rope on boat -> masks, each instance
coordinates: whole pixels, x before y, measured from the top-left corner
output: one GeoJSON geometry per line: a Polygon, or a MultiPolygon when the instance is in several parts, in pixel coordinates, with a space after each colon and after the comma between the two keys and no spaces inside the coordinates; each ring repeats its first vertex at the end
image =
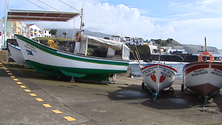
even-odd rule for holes
{"type": "Polygon", "coordinates": [[[153,100],[151,101],[155,101],[158,95],[158,93],[154,93],[148,86],[146,86],[151,93],[152,94],[152,98],[153,100]]]}
{"type": "Polygon", "coordinates": [[[206,108],[206,104],[209,98],[210,100],[211,98],[212,97],[221,91],[222,88],[219,89],[219,90],[211,95],[205,97],[204,105],[201,110],[201,111],[205,111],[209,108],[206,108]]]}
{"type": "Polygon", "coordinates": [[[208,101],[208,96],[205,97],[204,106],[202,107],[202,111],[204,111],[208,108],[204,107],[206,106],[207,99],[208,101]]]}
{"type": "Polygon", "coordinates": [[[154,93],[152,97],[153,99],[153,101],[155,101],[158,95],[158,93],[154,93]]]}

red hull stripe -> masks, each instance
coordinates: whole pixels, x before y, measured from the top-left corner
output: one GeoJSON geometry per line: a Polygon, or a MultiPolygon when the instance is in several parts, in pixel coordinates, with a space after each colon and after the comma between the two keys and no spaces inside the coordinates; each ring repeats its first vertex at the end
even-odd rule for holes
{"type": "Polygon", "coordinates": [[[146,69],[146,68],[158,66],[158,64],[152,64],[148,65],[142,68],[142,70],[146,69]]]}
{"type": "MultiPolygon", "coordinates": [[[[175,69],[169,66],[160,64],[159,65],[159,66],[171,69],[172,70],[176,72],[176,73],[179,72],[175,69]]],[[[142,68],[142,70],[152,67],[158,66],[158,65],[159,64],[152,64],[148,65],[142,68]]]]}
{"type": "Polygon", "coordinates": [[[205,68],[209,68],[209,65],[205,65],[207,64],[203,65],[195,65],[188,68],[184,71],[184,75],[185,75],[191,72],[196,70],[205,68]]]}
{"type": "Polygon", "coordinates": [[[211,67],[215,69],[221,70],[222,72],[222,66],[220,65],[212,65],[211,67]]]}

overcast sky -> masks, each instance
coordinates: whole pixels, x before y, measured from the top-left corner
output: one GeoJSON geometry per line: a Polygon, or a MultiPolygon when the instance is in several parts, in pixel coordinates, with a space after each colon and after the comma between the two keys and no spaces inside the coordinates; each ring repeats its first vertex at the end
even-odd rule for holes
{"type": "MultiPolygon", "coordinates": [[[[84,21],[85,25],[84,29],[96,32],[100,32],[112,35],[128,36],[133,37],[141,37],[144,39],[161,38],[163,39],[172,38],[179,42],[183,44],[187,44],[204,45],[204,37],[207,37],[207,46],[214,46],[218,48],[218,49],[222,49],[222,4],[222,0],[43,0],[8,0],[8,9],[39,10],[53,10],[78,12],[83,6],[84,12],[84,21]],[[64,4],[60,1],[67,3],[73,7],[77,9],[76,10],[64,4]]],[[[61,28],[73,28],[74,21],[73,19],[69,21],[61,23],[55,22],[35,22],[39,27],[51,29],[52,28],[56,29],[61,28]]],[[[5,0],[1,0],[1,17],[4,17],[5,0]]],[[[79,16],[75,18],[75,28],[79,28],[80,17],[79,16]]]]}

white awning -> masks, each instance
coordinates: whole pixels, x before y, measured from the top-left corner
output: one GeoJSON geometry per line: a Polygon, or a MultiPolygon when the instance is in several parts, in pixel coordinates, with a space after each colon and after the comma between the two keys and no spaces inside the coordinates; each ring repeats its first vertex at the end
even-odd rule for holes
{"type": "Polygon", "coordinates": [[[102,45],[110,47],[114,49],[119,50],[123,48],[128,48],[129,49],[127,45],[126,45],[122,42],[115,41],[101,38],[93,36],[85,35],[83,36],[86,38],[87,38],[89,43],[101,44],[102,45]]]}
{"type": "Polygon", "coordinates": [[[74,17],[78,16],[81,13],[74,12],[70,12],[54,11],[45,11],[29,10],[8,10],[8,14],[7,19],[10,21],[60,21],[64,22],[69,20],[74,17]]]}

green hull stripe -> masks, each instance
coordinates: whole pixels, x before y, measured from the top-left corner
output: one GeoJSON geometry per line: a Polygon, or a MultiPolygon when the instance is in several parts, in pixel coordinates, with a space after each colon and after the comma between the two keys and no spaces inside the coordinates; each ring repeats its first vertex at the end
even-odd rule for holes
{"type": "Polygon", "coordinates": [[[94,63],[103,64],[116,65],[127,66],[129,65],[128,61],[120,60],[105,59],[103,58],[93,57],[79,56],[78,54],[78,56],[71,53],[67,53],[62,51],[60,52],[62,53],[56,53],[61,51],[59,51],[57,50],[44,45],[39,44],[23,36],[16,34],[15,35],[16,37],[25,42],[32,45],[33,46],[34,46],[39,49],[47,53],[49,53],[53,55],[68,59],[80,61],[94,63]],[[64,53],[65,53],[70,55],[61,54],[64,53]]]}
{"type": "Polygon", "coordinates": [[[95,69],[91,69],[75,68],[59,67],[56,66],[46,65],[27,60],[28,65],[37,71],[43,73],[51,75],[62,76],[63,76],[67,75],[68,72],[68,77],[69,76],[78,77],[80,78],[89,75],[87,76],[98,75],[96,76],[105,75],[120,73],[124,73],[127,71],[125,70],[107,70],[95,69]],[[84,75],[85,74],[86,74],[88,75],[84,75]]]}
{"type": "Polygon", "coordinates": [[[82,74],[69,72],[62,70],[61,71],[62,73],[68,76],[78,77],[81,78],[85,76],[86,76],[86,74],[82,74]]]}

